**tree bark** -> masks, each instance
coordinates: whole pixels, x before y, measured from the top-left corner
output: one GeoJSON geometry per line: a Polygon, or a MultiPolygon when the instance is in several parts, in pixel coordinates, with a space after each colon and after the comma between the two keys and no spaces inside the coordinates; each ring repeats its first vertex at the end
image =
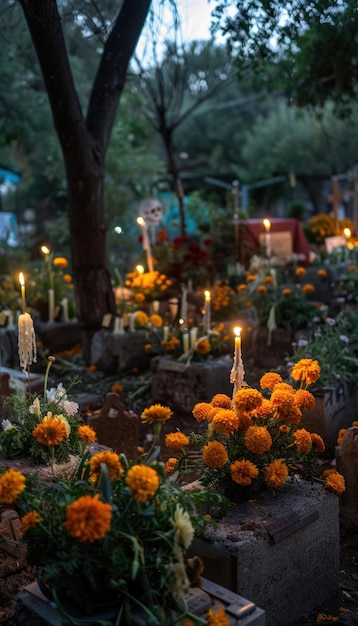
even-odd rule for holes
{"type": "Polygon", "coordinates": [[[77,312],[84,332],[84,357],[89,363],[90,355],[90,343],[94,332],[101,327],[105,313],[115,314],[115,304],[110,275],[106,267],[106,228],[104,210],[103,187],[105,164],[105,156],[119,101],[125,82],[129,62],[135,48],[151,4],[151,0],[123,0],[116,20],[105,45],[93,85],[86,120],[81,109],[69,62],[58,6],[56,0],[18,0],[23,10],[41,68],[49,99],[55,127],[61,146],[65,165],[68,188],[68,210],[71,238],[71,255],[77,312]]]}

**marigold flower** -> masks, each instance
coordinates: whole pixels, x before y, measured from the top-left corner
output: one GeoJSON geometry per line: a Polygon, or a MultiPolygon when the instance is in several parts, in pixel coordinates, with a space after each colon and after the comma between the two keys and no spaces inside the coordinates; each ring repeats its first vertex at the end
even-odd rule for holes
{"type": "Polygon", "coordinates": [[[67,273],[63,275],[63,278],[64,282],[68,283],[68,284],[72,282],[72,275],[67,273]]]}
{"type": "Polygon", "coordinates": [[[317,271],[317,275],[320,277],[327,277],[327,271],[324,269],[318,269],[317,271]]]}
{"type": "Polygon", "coordinates": [[[315,398],[313,394],[307,390],[301,389],[300,389],[296,391],[295,396],[295,401],[298,406],[301,410],[313,410],[315,406],[316,402],[315,398]]]}
{"type": "Polygon", "coordinates": [[[82,496],[67,506],[66,511],[66,519],[64,526],[70,535],[82,543],[87,542],[91,543],[104,537],[110,529],[112,514],[112,508],[110,504],[99,500],[99,494],[95,494],[93,497],[89,495],[82,496]]]}
{"type": "Polygon", "coordinates": [[[227,395],[223,393],[216,393],[211,400],[210,404],[214,407],[230,409],[231,407],[231,398],[227,395]]]}
{"type": "Polygon", "coordinates": [[[135,322],[140,326],[145,326],[148,324],[149,318],[147,314],[143,311],[137,311],[136,315],[135,316],[135,322]]]}
{"type": "Polygon", "coordinates": [[[257,477],[259,473],[259,469],[255,464],[247,460],[244,459],[235,461],[230,467],[231,475],[232,480],[236,483],[243,486],[247,486],[251,484],[253,479],[257,477]]]}
{"type": "Polygon", "coordinates": [[[97,370],[97,366],[94,364],[90,364],[92,365],[89,365],[87,369],[88,369],[88,372],[96,372],[97,370]]]}
{"type": "Polygon", "coordinates": [[[261,294],[266,294],[268,290],[266,286],[264,285],[259,285],[257,288],[257,292],[261,294]]]}
{"type": "Polygon", "coordinates": [[[152,468],[145,465],[133,465],[128,471],[125,481],[132,494],[134,501],[139,502],[144,502],[153,497],[159,487],[160,481],[157,472],[152,468]]]}
{"type": "Polygon", "coordinates": [[[262,389],[266,389],[273,390],[274,386],[279,383],[282,382],[282,378],[280,374],[273,372],[267,372],[261,377],[260,382],[260,386],[262,389]]]}
{"type": "Polygon", "coordinates": [[[168,420],[173,416],[173,412],[168,406],[164,406],[160,404],[154,404],[144,410],[141,415],[141,419],[143,423],[153,424],[156,423],[162,423],[168,420]]]}
{"type": "Polygon", "coordinates": [[[244,439],[245,445],[250,452],[257,454],[261,454],[268,450],[272,445],[272,438],[269,432],[265,426],[261,426],[251,425],[245,433],[244,439]]]}
{"type": "Polygon", "coordinates": [[[260,407],[258,407],[252,411],[252,416],[256,419],[264,419],[266,420],[270,418],[272,414],[272,406],[271,401],[265,399],[260,407]]]}
{"type": "MultiPolygon", "coordinates": [[[[140,305],[145,301],[145,295],[142,293],[140,292],[135,294],[134,299],[137,304],[140,305]]],[[[138,323],[142,325],[146,325],[146,321],[145,320],[143,324],[140,322],[138,323]]],[[[144,315],[146,315],[145,312],[144,315]]],[[[144,318],[143,318],[141,319],[146,319],[144,318]]],[[[137,320],[137,315],[136,318],[137,320]]]]}
{"type": "Polygon", "coordinates": [[[20,472],[10,468],[4,473],[0,476],[0,504],[12,504],[20,495],[25,488],[25,483],[26,479],[24,475],[20,472]]]}
{"type": "Polygon", "coordinates": [[[321,436],[316,433],[311,433],[311,437],[312,445],[314,448],[318,453],[322,453],[325,449],[325,445],[323,440],[321,436]]]}
{"type": "Polygon", "coordinates": [[[61,419],[53,417],[45,417],[41,423],[36,426],[32,433],[37,442],[48,447],[53,446],[59,445],[63,440],[67,438],[67,434],[65,424],[61,419]]]}
{"type": "Polygon", "coordinates": [[[96,478],[100,477],[101,468],[101,464],[105,464],[107,467],[109,477],[115,479],[120,477],[123,472],[123,468],[119,458],[118,454],[109,451],[105,452],[100,452],[92,456],[90,460],[90,475],[96,478]]]}
{"type": "Polygon", "coordinates": [[[326,477],[326,482],[325,486],[327,490],[334,493],[339,496],[344,492],[346,488],[345,481],[343,476],[337,472],[334,472],[326,477]]]}
{"type": "Polygon", "coordinates": [[[112,385],[111,391],[115,393],[120,394],[123,392],[123,386],[119,383],[117,382],[112,385]]]}
{"type": "Polygon", "coordinates": [[[220,442],[216,441],[210,441],[205,445],[203,449],[202,456],[204,462],[208,467],[213,468],[218,468],[223,466],[228,460],[228,455],[226,447],[220,442]]]}
{"type": "Polygon", "coordinates": [[[239,426],[239,418],[233,410],[229,409],[217,409],[214,416],[212,420],[212,425],[215,431],[224,433],[225,435],[229,435],[237,430],[239,426]]]}
{"type": "Polygon", "coordinates": [[[210,608],[206,617],[206,626],[229,626],[230,622],[228,617],[225,612],[225,607],[221,607],[215,612],[210,608]]]}
{"type": "Polygon", "coordinates": [[[246,282],[248,283],[252,282],[256,280],[256,276],[253,274],[248,274],[246,277],[246,282]]]}
{"type": "Polygon", "coordinates": [[[337,445],[340,445],[344,436],[347,431],[347,429],[343,428],[345,429],[340,429],[338,433],[337,440],[337,445]]]}
{"type": "Polygon", "coordinates": [[[310,450],[312,446],[312,442],[311,435],[308,431],[303,428],[297,430],[293,433],[293,437],[295,442],[296,447],[301,454],[307,454],[310,450]]]}
{"type": "Polygon", "coordinates": [[[264,471],[264,479],[267,486],[271,488],[278,488],[282,486],[285,482],[288,475],[288,469],[285,463],[281,459],[276,459],[267,466],[264,471]]]}
{"type": "Polygon", "coordinates": [[[254,409],[258,407],[262,404],[264,398],[261,392],[253,388],[243,387],[236,392],[234,398],[234,405],[236,410],[240,412],[245,411],[249,411],[254,409]]]}
{"type": "Polygon", "coordinates": [[[80,440],[84,443],[92,443],[96,441],[97,437],[96,433],[94,429],[87,425],[82,425],[78,427],[78,429],[77,433],[80,440]]]}
{"type": "Polygon", "coordinates": [[[20,520],[21,528],[21,532],[24,534],[30,529],[34,527],[43,520],[41,516],[36,510],[32,510],[23,516],[20,520]]]}
{"type": "Polygon", "coordinates": [[[248,287],[244,284],[239,284],[237,287],[237,291],[239,292],[241,291],[245,291],[247,288],[248,287]]]}
{"type": "Polygon", "coordinates": [[[149,321],[155,329],[156,328],[161,328],[163,325],[163,321],[161,316],[157,314],[152,314],[149,319],[149,321]]]}
{"type": "Polygon", "coordinates": [[[295,273],[296,276],[302,276],[306,274],[306,269],[303,267],[301,266],[296,268],[295,273]]]}
{"type": "Polygon", "coordinates": [[[292,291],[290,290],[292,289],[286,288],[282,290],[281,294],[282,296],[286,296],[291,295],[292,291]]]}
{"type": "Polygon", "coordinates": [[[209,422],[211,422],[217,410],[210,404],[205,402],[200,402],[195,405],[193,409],[192,413],[194,417],[198,422],[206,420],[209,422]]]}
{"type": "Polygon", "coordinates": [[[263,282],[266,284],[270,284],[273,283],[273,277],[272,275],[268,275],[263,278],[263,282]]]}
{"type": "Polygon", "coordinates": [[[178,463],[178,459],[174,457],[170,457],[166,462],[165,464],[166,474],[169,476],[171,476],[174,472],[178,463]]]}
{"type": "Polygon", "coordinates": [[[68,267],[68,260],[64,257],[55,257],[52,262],[54,267],[61,269],[68,267]]]}
{"type": "Polygon", "coordinates": [[[317,360],[309,359],[301,359],[298,363],[294,365],[291,372],[291,376],[294,380],[304,382],[307,386],[317,381],[320,375],[320,367],[317,360]]]}
{"type": "Polygon", "coordinates": [[[208,354],[211,350],[211,346],[210,342],[207,338],[203,338],[196,342],[195,346],[195,350],[198,354],[203,355],[208,354]]]}
{"type": "Polygon", "coordinates": [[[315,287],[312,284],[308,283],[304,285],[303,284],[302,291],[305,294],[309,293],[313,293],[315,291],[315,287]]]}
{"type": "Polygon", "coordinates": [[[293,395],[295,392],[294,388],[289,384],[285,382],[278,382],[274,387],[273,391],[277,392],[281,391],[286,392],[289,394],[293,395]]]}
{"type": "Polygon", "coordinates": [[[184,433],[180,432],[170,433],[166,434],[165,439],[165,446],[170,449],[177,450],[179,451],[189,444],[189,439],[184,433]]]}
{"type": "Polygon", "coordinates": [[[175,529],[175,534],[176,542],[185,549],[188,549],[193,540],[194,534],[194,529],[191,522],[190,517],[188,512],[183,509],[184,508],[177,503],[176,508],[174,514],[174,518],[173,522],[175,529]]]}
{"type": "Polygon", "coordinates": [[[144,345],[144,350],[148,352],[152,349],[152,344],[148,343],[144,345]]]}
{"type": "Polygon", "coordinates": [[[348,271],[354,272],[357,268],[358,267],[354,264],[352,264],[348,266],[348,271]]]}

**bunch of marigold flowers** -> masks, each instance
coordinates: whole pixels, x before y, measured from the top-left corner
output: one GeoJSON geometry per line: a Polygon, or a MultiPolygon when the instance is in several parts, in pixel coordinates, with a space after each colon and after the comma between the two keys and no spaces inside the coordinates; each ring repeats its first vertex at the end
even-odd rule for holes
{"type": "MultiPolygon", "coordinates": [[[[313,479],[315,461],[325,448],[323,440],[320,436],[305,429],[302,420],[302,412],[314,409],[315,399],[307,387],[316,382],[320,374],[320,367],[317,361],[310,359],[303,359],[292,367],[291,376],[296,386],[284,382],[280,374],[273,372],[265,373],[260,380],[260,389],[244,386],[236,392],[233,398],[221,393],[216,394],[210,402],[199,402],[194,406],[193,416],[200,425],[206,424],[205,434],[192,433],[188,436],[180,432],[168,433],[165,440],[166,446],[177,454],[167,461],[167,471],[173,474],[186,466],[189,446],[196,443],[201,449],[199,472],[201,484],[225,494],[232,502],[252,497],[266,489],[274,491],[293,478],[300,476],[305,479],[313,479]]],[[[344,480],[342,476],[337,480],[325,480],[327,489],[339,494],[344,490],[344,480]]]]}

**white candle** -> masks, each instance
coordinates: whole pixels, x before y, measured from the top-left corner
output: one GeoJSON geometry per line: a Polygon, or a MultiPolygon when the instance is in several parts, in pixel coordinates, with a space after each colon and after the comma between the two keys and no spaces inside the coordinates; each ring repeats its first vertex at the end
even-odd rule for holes
{"type": "Polygon", "coordinates": [[[135,324],[136,312],[135,312],[131,314],[130,319],[129,328],[130,332],[131,332],[135,331],[135,324]]]}
{"type": "Polygon", "coordinates": [[[124,333],[123,318],[121,317],[115,317],[114,325],[113,334],[122,334],[124,333]]]}
{"type": "Polygon", "coordinates": [[[230,375],[230,382],[234,384],[233,393],[233,398],[236,392],[241,388],[243,383],[245,374],[243,364],[241,350],[241,327],[234,327],[235,338],[234,355],[233,366],[230,375]]]}
{"type": "Polygon", "coordinates": [[[55,296],[54,289],[49,289],[48,292],[49,315],[49,322],[53,322],[54,321],[55,309],[55,296]]]}
{"type": "Polygon", "coordinates": [[[196,327],[192,327],[189,332],[190,338],[190,348],[193,349],[197,340],[198,328],[196,327]]]}
{"type": "Polygon", "coordinates": [[[19,280],[21,288],[21,292],[22,308],[22,313],[24,314],[26,311],[25,290],[25,283],[24,276],[22,272],[20,272],[19,276],[19,280]]]}
{"type": "Polygon", "coordinates": [[[142,228],[143,248],[146,252],[147,259],[148,269],[149,272],[153,272],[153,262],[152,258],[150,241],[148,236],[147,227],[145,220],[141,217],[137,217],[137,222],[142,228]]]}
{"type": "Polygon", "coordinates": [[[62,320],[66,322],[70,321],[69,320],[68,309],[68,299],[64,297],[61,302],[62,308],[62,320]]]}
{"type": "Polygon", "coordinates": [[[189,352],[190,348],[189,347],[189,333],[187,332],[183,332],[182,336],[183,342],[183,351],[185,354],[189,352]]]}
{"type": "Polygon", "coordinates": [[[271,223],[269,219],[264,219],[263,222],[265,229],[265,239],[266,255],[269,259],[271,256],[271,235],[270,231],[271,227],[271,223]]]}
{"type": "Polygon", "coordinates": [[[205,332],[207,335],[210,331],[211,325],[211,296],[210,291],[205,291],[205,311],[204,316],[205,314],[204,323],[205,332]]]}
{"type": "Polygon", "coordinates": [[[168,337],[169,331],[169,327],[168,325],[164,325],[163,328],[163,340],[166,341],[168,337]]]}
{"type": "Polygon", "coordinates": [[[31,316],[25,312],[24,314],[20,314],[18,320],[18,349],[20,365],[23,372],[28,373],[31,364],[36,361],[36,341],[33,323],[31,316]]]}
{"type": "Polygon", "coordinates": [[[183,321],[183,325],[186,326],[187,322],[187,290],[184,286],[182,290],[181,301],[181,318],[183,321]]]}

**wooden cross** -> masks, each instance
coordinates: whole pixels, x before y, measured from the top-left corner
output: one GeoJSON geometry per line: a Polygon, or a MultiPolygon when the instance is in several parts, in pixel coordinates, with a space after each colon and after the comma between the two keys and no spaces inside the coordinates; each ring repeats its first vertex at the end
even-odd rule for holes
{"type": "Polygon", "coordinates": [[[339,203],[343,200],[343,196],[339,190],[339,181],[338,177],[334,176],[332,178],[332,194],[328,198],[328,202],[332,204],[334,220],[335,230],[335,234],[338,235],[339,233],[339,203]]]}

